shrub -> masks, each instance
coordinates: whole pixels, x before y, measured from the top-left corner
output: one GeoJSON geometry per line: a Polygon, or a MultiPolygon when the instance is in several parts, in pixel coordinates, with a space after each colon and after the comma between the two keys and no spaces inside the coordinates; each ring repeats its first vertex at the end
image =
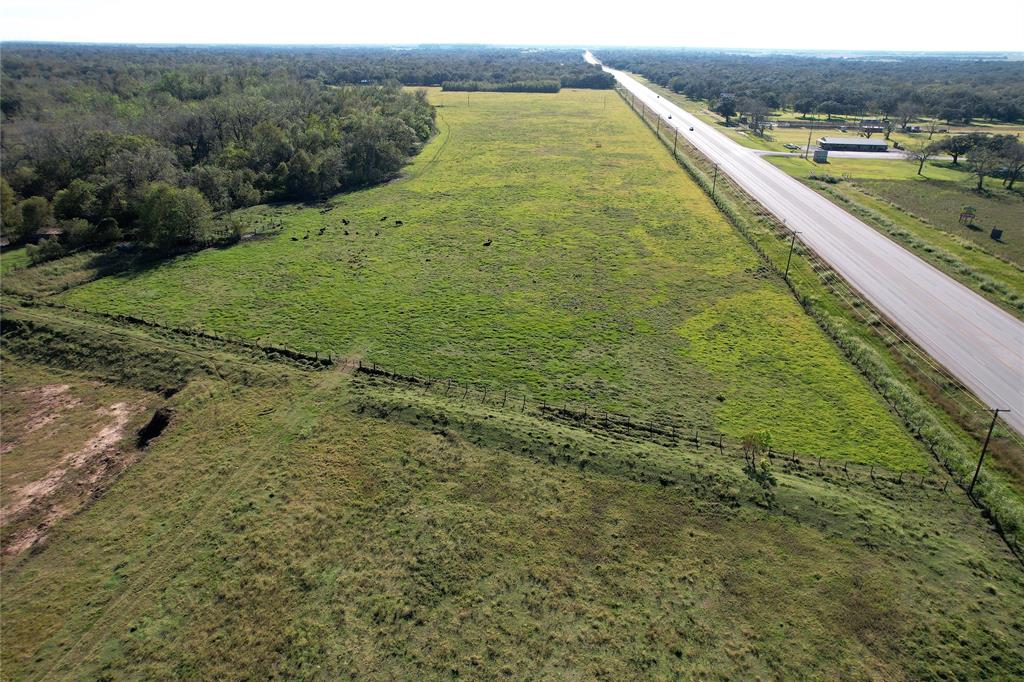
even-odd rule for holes
{"type": "Polygon", "coordinates": [[[26,252],[31,263],[34,265],[59,258],[65,255],[66,252],[63,246],[57,238],[53,237],[48,239],[43,239],[36,245],[27,245],[26,252]]]}

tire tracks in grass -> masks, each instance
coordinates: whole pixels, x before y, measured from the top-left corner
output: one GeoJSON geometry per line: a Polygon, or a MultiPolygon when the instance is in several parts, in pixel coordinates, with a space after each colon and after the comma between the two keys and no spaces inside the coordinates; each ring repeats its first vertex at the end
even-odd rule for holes
{"type": "MultiPolygon", "coordinates": [[[[128,581],[123,591],[104,606],[98,615],[72,645],[65,650],[50,668],[34,678],[38,680],[62,678],[79,670],[93,658],[117,623],[123,623],[137,616],[144,602],[141,598],[145,593],[156,591],[177,574],[168,571],[169,565],[185,556],[184,550],[194,544],[216,514],[220,512],[227,497],[245,488],[266,463],[265,458],[246,458],[251,464],[246,467],[239,467],[224,481],[215,475],[210,476],[206,484],[196,491],[194,497],[205,497],[206,501],[197,515],[182,520],[180,530],[163,539],[157,547],[147,553],[150,557],[140,572],[128,581]],[[64,667],[69,657],[84,647],[85,651],[68,668],[64,667]]],[[[258,413],[269,407],[265,402],[253,406],[258,413]]],[[[266,454],[271,457],[274,451],[269,449],[266,454]]]]}
{"type": "MultiPolygon", "coordinates": [[[[116,625],[128,622],[137,617],[150,603],[141,599],[145,594],[157,592],[177,574],[168,570],[171,563],[187,554],[186,550],[206,531],[213,517],[222,510],[224,500],[234,493],[251,489],[253,481],[277,455],[276,448],[260,448],[255,451],[264,453],[264,457],[246,458],[250,466],[237,468],[224,482],[212,475],[203,490],[215,489],[198,514],[185,520],[187,524],[179,532],[165,540],[156,551],[158,555],[147,563],[118,596],[104,606],[99,615],[70,647],[66,649],[52,666],[34,678],[38,680],[58,679],[70,676],[92,661],[116,625]],[[70,663],[70,668],[63,668],[71,655],[84,647],[86,651],[70,663]]],[[[303,411],[306,399],[315,397],[319,390],[335,390],[343,372],[326,374],[299,395],[288,401],[259,402],[252,404],[251,414],[265,416],[269,413],[267,408],[285,417],[303,411]],[[286,406],[287,410],[274,410],[275,406],[286,406]]],[[[277,433],[280,426],[275,420],[266,427],[277,433]]]]}
{"type": "Polygon", "coordinates": [[[438,117],[445,126],[445,133],[440,145],[431,158],[415,176],[420,178],[432,169],[445,149],[451,137],[451,128],[442,113],[438,109],[438,117]]]}

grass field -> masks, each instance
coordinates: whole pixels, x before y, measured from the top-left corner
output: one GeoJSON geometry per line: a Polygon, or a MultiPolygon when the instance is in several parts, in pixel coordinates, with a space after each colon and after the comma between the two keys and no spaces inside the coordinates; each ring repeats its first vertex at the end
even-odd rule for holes
{"type": "Polygon", "coordinates": [[[191,326],[299,348],[362,357],[410,374],[447,376],[552,401],[568,401],[648,417],[668,417],[737,436],[754,427],[770,427],[777,446],[836,457],[920,469],[924,457],[858,375],[787,295],[780,281],[761,270],[755,256],[694,183],[651,140],[645,128],[613,93],[567,91],[554,96],[463,94],[431,93],[440,107],[440,133],[409,168],[408,177],[383,187],[338,197],[325,215],[319,207],[286,206],[251,210],[252,216],[273,212],[287,228],[280,237],[183,257],[151,268],[108,277],[69,290],[60,300],[82,308],[141,315],[179,326],[191,326]]]}
{"type": "Polygon", "coordinates": [[[736,434],[767,425],[779,444],[891,468],[765,458],[751,470],[733,435],[727,449],[511,405],[351,371],[351,365],[320,369],[248,346],[6,296],[3,302],[3,446],[19,456],[0,478],[4,501],[104,427],[115,402],[139,407],[101,452],[129,464],[30,548],[6,558],[0,589],[4,633],[0,654],[4,679],[525,678],[592,679],[1014,679],[1024,676],[1024,571],[985,516],[894,421],[883,404],[632,113],[613,96],[565,91],[555,95],[439,96],[441,131],[398,182],[335,199],[333,208],[282,206],[251,209],[284,220],[284,234],[111,275],[89,253],[11,274],[4,292],[46,294],[73,305],[375,360],[410,373],[443,375],[651,416],[675,415],[736,434]],[[170,425],[143,451],[133,445],[138,424],[157,407],[170,411],[170,425]],[[51,404],[54,429],[25,429],[40,413],[40,394],[77,398],[75,405],[51,404]]]}
{"type": "Polygon", "coordinates": [[[5,678],[136,678],[371,677],[391,678],[608,677],[772,678],[919,679],[955,670],[966,677],[1013,677],[1023,673],[1024,583],[1020,569],[974,509],[957,496],[892,482],[850,483],[843,477],[780,469],[775,503],[765,507],[758,486],[740,471],[741,458],[722,460],[694,450],[618,440],[487,408],[454,405],[413,391],[332,372],[291,374],[275,387],[247,387],[197,378],[167,402],[175,421],[106,495],[52,532],[48,544],[7,567],[1,588],[4,618],[3,668],[5,678]],[[623,461],[656,462],[673,483],[640,480],[623,461]],[[592,466],[559,463],[583,455],[592,466]]]}
{"type": "Polygon", "coordinates": [[[27,250],[23,247],[3,251],[0,255],[0,275],[4,274],[14,269],[26,267],[29,263],[27,250]]]}
{"type": "Polygon", "coordinates": [[[938,229],[970,241],[1024,268],[1024,190],[1005,191],[995,179],[987,179],[985,193],[974,192],[974,179],[946,182],[931,179],[921,182],[903,182],[886,179],[865,177],[859,181],[867,190],[927,220],[938,229]],[[972,205],[978,213],[973,226],[964,226],[959,223],[960,212],[965,205],[972,205]],[[1003,236],[997,241],[990,237],[991,228],[1003,229],[1003,236]]]}

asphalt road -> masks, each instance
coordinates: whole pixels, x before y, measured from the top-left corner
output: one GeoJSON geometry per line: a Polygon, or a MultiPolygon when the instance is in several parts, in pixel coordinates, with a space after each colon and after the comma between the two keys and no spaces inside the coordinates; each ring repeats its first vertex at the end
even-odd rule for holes
{"type": "MultiPolygon", "coordinates": [[[[943,273],[790,176],[679,107],[662,98],[624,72],[603,67],[648,108],[662,115],[666,124],[679,130],[680,134],[719,165],[720,169],[799,235],[801,241],[835,269],[856,290],[987,405],[1012,411],[1000,417],[1019,433],[1024,434],[1024,323],[943,273]]],[[[583,57],[592,63],[598,63],[588,51],[583,57]]]]}

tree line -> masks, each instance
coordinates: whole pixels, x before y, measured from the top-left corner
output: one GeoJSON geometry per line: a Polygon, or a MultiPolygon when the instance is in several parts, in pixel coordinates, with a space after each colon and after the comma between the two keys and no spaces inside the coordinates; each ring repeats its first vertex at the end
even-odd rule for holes
{"type": "Polygon", "coordinates": [[[721,99],[753,102],[770,109],[790,108],[804,115],[815,113],[829,115],[880,115],[887,118],[935,117],[953,124],[965,124],[977,119],[1015,123],[1024,117],[1024,61],[942,56],[894,56],[863,58],[831,58],[775,54],[749,55],[683,50],[602,50],[599,55],[608,66],[638,73],[658,84],[696,100],[706,100],[716,107],[721,99]]]}
{"type": "Polygon", "coordinates": [[[952,157],[952,165],[959,165],[963,156],[965,169],[976,177],[976,190],[981,191],[984,186],[984,179],[989,176],[1001,178],[1003,186],[1012,191],[1015,183],[1024,171],[1024,144],[1019,137],[1012,135],[989,135],[978,133],[971,133],[963,135],[955,135],[936,142],[923,141],[916,145],[912,145],[905,150],[908,160],[916,164],[918,175],[923,173],[924,162],[936,156],[945,155],[952,157]]]}
{"type": "Polygon", "coordinates": [[[370,85],[331,85],[309,74],[310,65],[287,51],[277,51],[273,62],[241,50],[224,53],[204,48],[176,50],[100,47],[4,45],[2,65],[3,238],[15,243],[52,226],[62,228],[61,245],[50,241],[41,248],[56,253],[62,248],[105,243],[126,237],[164,248],[202,239],[214,212],[276,200],[312,200],[345,190],[371,185],[393,177],[434,131],[435,112],[423,91],[410,91],[393,82],[370,85]]]}
{"type": "Polygon", "coordinates": [[[499,83],[478,81],[445,81],[442,85],[442,89],[446,91],[487,92],[511,92],[534,93],[558,93],[562,87],[558,80],[535,80],[533,81],[516,81],[499,83]]]}

